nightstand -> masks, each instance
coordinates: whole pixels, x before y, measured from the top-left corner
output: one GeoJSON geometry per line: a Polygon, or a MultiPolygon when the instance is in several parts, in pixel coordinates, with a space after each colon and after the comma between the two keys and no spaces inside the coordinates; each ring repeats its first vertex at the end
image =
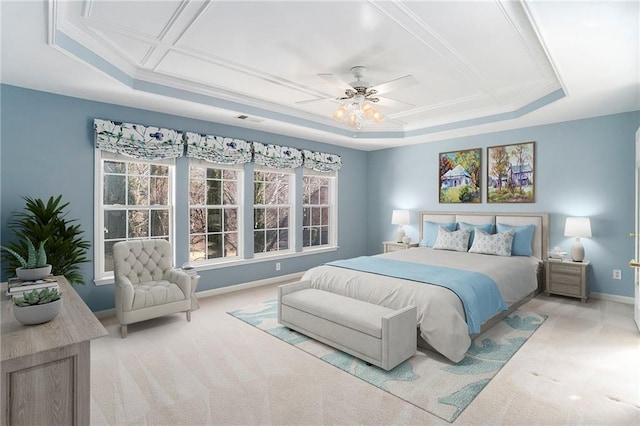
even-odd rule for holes
{"type": "Polygon", "coordinates": [[[586,302],[588,296],[587,275],[588,268],[590,261],[576,262],[568,260],[558,261],[548,260],[546,270],[546,280],[545,291],[547,295],[552,294],[557,294],[580,298],[582,302],[586,302]]]}
{"type": "Polygon", "coordinates": [[[386,242],[383,242],[384,249],[384,253],[388,253],[390,252],[404,250],[408,248],[414,248],[419,246],[419,242],[412,242],[407,246],[404,244],[400,242],[388,241],[384,241],[386,242]]]}

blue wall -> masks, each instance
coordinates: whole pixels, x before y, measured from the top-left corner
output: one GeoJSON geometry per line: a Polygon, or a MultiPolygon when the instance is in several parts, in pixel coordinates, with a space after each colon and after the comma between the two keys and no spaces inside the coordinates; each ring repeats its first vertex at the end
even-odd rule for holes
{"type": "Polygon", "coordinates": [[[423,210],[445,211],[450,210],[473,211],[550,212],[550,247],[559,246],[568,252],[574,239],[563,236],[565,217],[570,216],[587,216],[591,218],[593,238],[581,238],[585,248],[586,258],[592,262],[588,279],[591,292],[633,297],[633,271],[626,265],[634,255],[633,239],[628,236],[634,230],[634,162],[635,132],[640,126],[640,112],[635,112],[454,139],[371,152],[368,157],[369,192],[368,197],[369,224],[368,231],[368,254],[378,253],[382,250],[381,241],[393,239],[397,227],[390,224],[392,210],[400,208],[412,210],[412,224],[408,232],[414,241],[418,238],[418,211],[423,210]],[[535,203],[523,204],[486,204],[486,146],[535,141],[535,203]],[[438,153],[483,147],[483,202],[479,204],[438,204],[438,153]],[[622,269],[623,280],[612,280],[612,269],[622,269]]]}
{"type": "MultiPolygon", "coordinates": [[[[366,254],[366,199],[367,193],[366,152],[310,141],[121,106],[90,101],[3,85],[0,88],[0,137],[1,145],[0,178],[0,241],[5,244],[14,236],[7,226],[13,213],[22,210],[24,206],[23,195],[47,199],[51,195],[63,194],[63,200],[70,202],[69,218],[78,218],[86,237],[93,245],[94,229],[94,143],[93,118],[102,118],[232,137],[338,154],[342,156],[344,165],[338,175],[339,231],[339,251],[281,259],[281,271],[275,272],[274,261],[262,262],[201,272],[199,291],[223,287],[302,271],[331,260],[366,254]]],[[[113,307],[113,285],[96,286],[93,282],[94,274],[93,263],[82,265],[82,273],[87,284],[76,288],[92,310],[101,310],[113,307]]],[[[176,236],[176,244],[188,247],[185,236],[176,236]]],[[[177,224],[177,230],[188,230],[187,224],[177,224]]],[[[187,260],[184,253],[175,263],[180,264],[187,260]]],[[[177,163],[186,165],[186,159],[182,158],[177,163]]],[[[93,260],[93,249],[88,257],[93,260]]]]}
{"type": "MultiPolygon", "coordinates": [[[[364,152],[321,143],[164,114],[2,85],[0,89],[0,242],[5,243],[13,237],[7,226],[13,213],[24,207],[23,195],[45,198],[58,194],[71,203],[69,217],[79,219],[87,239],[93,243],[94,140],[92,122],[95,117],[227,136],[335,153],[343,156],[344,166],[339,175],[339,251],[329,253],[280,259],[282,270],[275,273],[274,261],[203,271],[199,290],[212,289],[302,271],[329,260],[379,253],[382,248],[381,242],[393,238],[396,227],[390,224],[391,211],[397,207],[412,210],[412,226],[408,233],[415,241],[418,231],[418,210],[504,211],[549,212],[551,225],[550,244],[569,250],[572,240],[563,236],[565,216],[590,216],[592,221],[593,238],[582,239],[588,259],[592,261],[589,279],[592,292],[633,297],[633,273],[626,265],[633,256],[633,240],[627,236],[634,226],[634,135],[640,124],[640,113],[636,112],[428,143],[371,152],[364,152]],[[536,202],[529,204],[488,204],[484,202],[486,178],[486,146],[536,141],[536,202]],[[478,147],[483,148],[483,203],[474,205],[438,204],[438,153],[478,147]],[[622,269],[622,281],[612,279],[612,269],[622,269]]],[[[113,285],[95,286],[93,282],[93,264],[86,264],[81,268],[87,285],[77,289],[94,311],[113,307],[113,285]]],[[[177,224],[177,230],[186,229],[186,225],[177,224]]],[[[178,257],[178,265],[186,259],[178,257]]],[[[185,239],[178,236],[176,244],[185,239]]]]}

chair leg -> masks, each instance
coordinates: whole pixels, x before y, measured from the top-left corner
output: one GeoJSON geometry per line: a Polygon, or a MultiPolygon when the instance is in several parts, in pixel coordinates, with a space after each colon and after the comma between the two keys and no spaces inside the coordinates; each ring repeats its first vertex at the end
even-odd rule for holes
{"type": "Polygon", "coordinates": [[[121,336],[122,338],[126,338],[127,336],[127,325],[125,324],[121,324],[121,336]]]}
{"type": "Polygon", "coordinates": [[[191,311],[186,311],[186,317],[188,322],[192,321],[191,320],[191,311]]]}

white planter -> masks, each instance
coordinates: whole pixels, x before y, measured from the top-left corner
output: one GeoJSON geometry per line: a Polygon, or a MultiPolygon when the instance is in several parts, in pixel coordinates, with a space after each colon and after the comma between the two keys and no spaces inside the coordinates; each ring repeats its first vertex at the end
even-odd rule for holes
{"type": "Polygon", "coordinates": [[[38,268],[27,269],[22,267],[16,268],[16,274],[18,278],[24,281],[33,281],[45,278],[46,277],[51,274],[52,266],[50,265],[45,265],[45,266],[38,268]]]}
{"type": "Polygon", "coordinates": [[[14,304],[13,307],[13,312],[16,320],[25,325],[32,325],[45,323],[56,317],[60,312],[62,305],[62,297],[56,301],[41,305],[33,305],[20,307],[14,304]]]}

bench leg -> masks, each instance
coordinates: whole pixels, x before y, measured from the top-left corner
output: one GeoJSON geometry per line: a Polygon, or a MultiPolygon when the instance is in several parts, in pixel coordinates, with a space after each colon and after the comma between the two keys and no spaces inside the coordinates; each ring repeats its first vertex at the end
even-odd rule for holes
{"type": "Polygon", "coordinates": [[[121,327],[121,336],[122,338],[126,338],[127,336],[127,326],[126,324],[122,324],[121,327]]]}

